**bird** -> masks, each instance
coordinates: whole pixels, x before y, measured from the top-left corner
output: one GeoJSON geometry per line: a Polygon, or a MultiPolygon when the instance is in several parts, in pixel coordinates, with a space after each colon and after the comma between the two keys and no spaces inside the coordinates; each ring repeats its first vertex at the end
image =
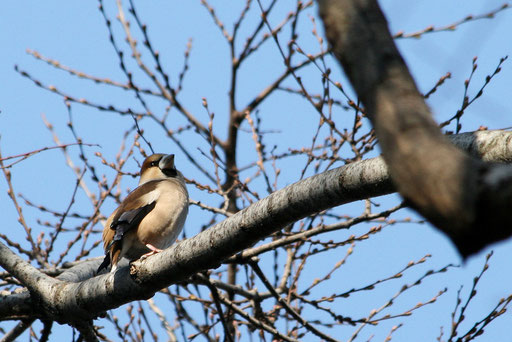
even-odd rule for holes
{"type": "Polygon", "coordinates": [[[137,188],[130,192],[120,205],[110,216],[107,220],[103,230],[103,238],[105,257],[98,269],[97,273],[111,264],[111,273],[117,271],[118,263],[123,257],[127,258],[130,262],[140,258],[144,258],[160,252],[174,243],[184,225],[188,211],[189,198],[184,178],[181,172],[176,169],[174,161],[174,154],[153,154],[146,158],[141,167],[139,184],[137,188]]]}

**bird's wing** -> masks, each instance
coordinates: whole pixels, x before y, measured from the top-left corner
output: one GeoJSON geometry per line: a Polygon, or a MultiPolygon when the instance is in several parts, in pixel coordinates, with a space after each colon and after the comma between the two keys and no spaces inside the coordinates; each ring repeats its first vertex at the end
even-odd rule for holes
{"type": "Polygon", "coordinates": [[[109,227],[110,229],[116,231],[111,240],[115,241],[121,240],[124,234],[130,230],[137,227],[142,220],[154,207],[159,196],[159,192],[157,188],[159,181],[150,181],[138,187],[126,197],[119,208],[115,212],[109,227]]]}
{"type": "Polygon", "coordinates": [[[147,214],[152,211],[156,204],[156,201],[159,195],[157,188],[158,181],[150,181],[140,186],[130,193],[116,210],[108,219],[104,228],[103,235],[104,247],[106,255],[105,259],[98,271],[107,266],[112,262],[117,263],[122,246],[122,238],[127,232],[137,227],[147,214]]]}
{"type": "Polygon", "coordinates": [[[151,202],[151,203],[135,209],[123,212],[116,221],[113,221],[109,229],[116,231],[111,242],[123,240],[122,239],[125,233],[133,229],[137,229],[140,223],[148,213],[152,211],[156,204],[156,201],[151,202]]]}

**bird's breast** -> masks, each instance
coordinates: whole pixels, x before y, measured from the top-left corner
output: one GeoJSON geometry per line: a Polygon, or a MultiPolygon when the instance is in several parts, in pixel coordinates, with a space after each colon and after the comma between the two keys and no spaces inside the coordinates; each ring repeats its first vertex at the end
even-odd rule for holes
{"type": "Polygon", "coordinates": [[[141,222],[137,230],[138,240],[143,244],[150,244],[160,249],[164,249],[170,246],[176,239],[182,230],[188,211],[188,194],[185,187],[177,181],[167,181],[159,183],[157,191],[159,195],[154,208],[141,222]]]}

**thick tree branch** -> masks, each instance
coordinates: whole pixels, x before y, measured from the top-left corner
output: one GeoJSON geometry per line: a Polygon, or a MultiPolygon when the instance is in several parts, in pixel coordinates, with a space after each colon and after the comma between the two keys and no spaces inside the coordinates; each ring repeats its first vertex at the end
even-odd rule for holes
{"type": "MultiPolygon", "coordinates": [[[[92,277],[100,261],[98,259],[79,264],[60,275],[59,280],[50,278],[37,270],[0,244],[0,265],[16,277],[31,290],[32,298],[27,291],[0,296],[0,319],[18,319],[30,316],[66,323],[84,321],[94,318],[103,312],[134,300],[150,298],[157,291],[179,281],[184,280],[201,270],[218,267],[221,262],[291,223],[318,212],[345,203],[391,193],[394,189],[385,164],[380,157],[354,163],[313,176],[278,191],[250,206],[194,237],[176,244],[163,252],[142,261],[133,262],[130,271],[126,266],[115,273],[92,277]],[[33,306],[33,302],[45,304],[33,306]],[[33,284],[37,278],[40,284],[33,284]]],[[[496,131],[483,131],[458,135],[450,137],[454,143],[462,147],[468,153],[487,161],[512,162],[512,132],[496,131]]]]}
{"type": "Polygon", "coordinates": [[[335,55],[342,65],[372,121],[393,181],[401,195],[426,218],[449,236],[464,256],[477,252],[490,243],[511,236],[510,211],[512,204],[512,167],[486,163],[471,157],[454,147],[440,131],[416,86],[389,32],[387,23],[376,0],[319,0],[321,16],[324,22],[327,37],[332,46],[335,55]]]}

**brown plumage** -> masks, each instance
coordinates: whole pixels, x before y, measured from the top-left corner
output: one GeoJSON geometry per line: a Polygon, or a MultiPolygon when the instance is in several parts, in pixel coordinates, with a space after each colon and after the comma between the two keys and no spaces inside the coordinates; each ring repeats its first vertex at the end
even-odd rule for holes
{"type": "Polygon", "coordinates": [[[157,253],[171,245],[176,239],[183,227],[188,211],[188,194],[183,176],[174,166],[174,155],[154,154],[146,158],[142,166],[139,186],[129,194],[121,204],[108,219],[103,230],[103,239],[106,256],[98,271],[112,263],[112,272],[116,271],[118,262],[123,256],[131,261],[157,253]]]}

